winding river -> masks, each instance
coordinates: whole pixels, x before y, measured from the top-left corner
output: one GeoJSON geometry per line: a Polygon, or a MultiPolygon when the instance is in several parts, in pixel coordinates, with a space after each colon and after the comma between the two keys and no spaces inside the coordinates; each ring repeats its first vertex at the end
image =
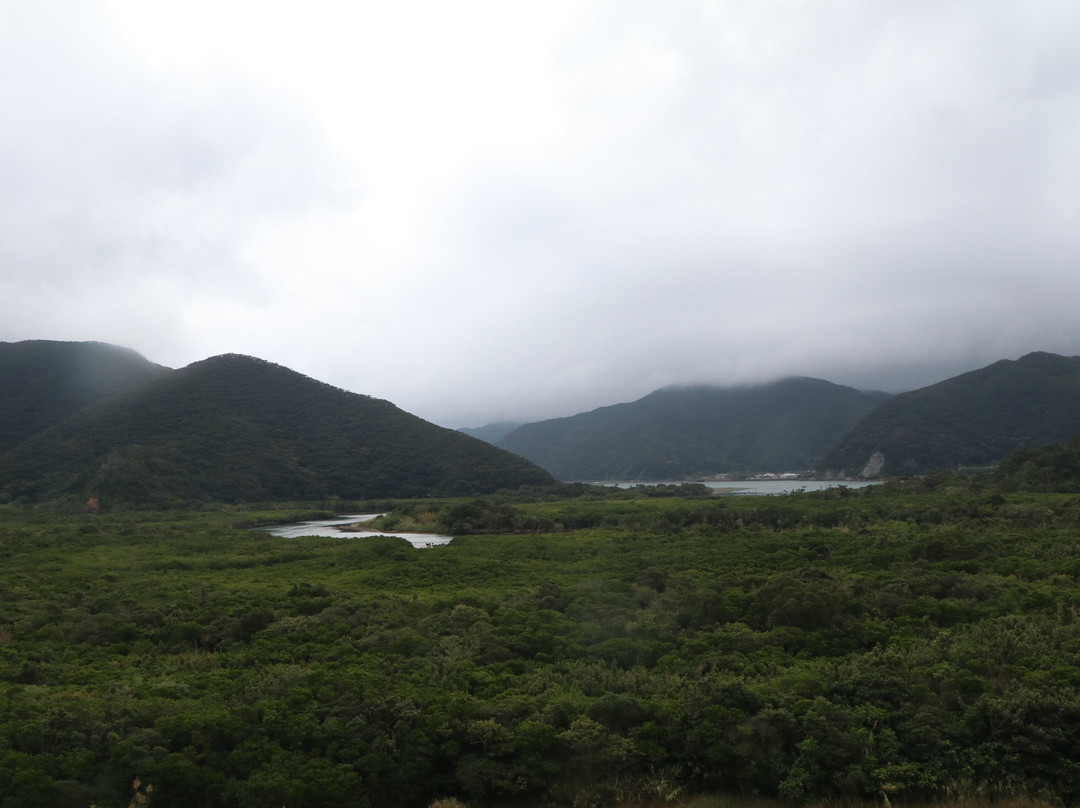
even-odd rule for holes
{"type": "Polygon", "coordinates": [[[369,538],[375,536],[391,536],[404,538],[417,548],[424,548],[447,544],[452,540],[452,536],[434,534],[365,530],[361,524],[383,514],[346,515],[329,520],[319,520],[266,527],[259,529],[272,535],[287,538],[313,537],[311,536],[357,539],[369,538]]]}

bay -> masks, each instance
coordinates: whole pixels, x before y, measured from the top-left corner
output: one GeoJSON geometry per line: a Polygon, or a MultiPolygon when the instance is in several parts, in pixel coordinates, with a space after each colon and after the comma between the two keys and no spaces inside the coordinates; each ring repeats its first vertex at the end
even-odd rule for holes
{"type": "Polygon", "coordinates": [[[598,482],[593,484],[610,486],[629,489],[640,486],[667,485],[680,485],[686,483],[698,483],[703,484],[715,490],[717,494],[750,495],[777,495],[793,493],[799,491],[820,491],[835,487],[840,487],[856,489],[878,484],[879,481],[796,480],[781,480],[775,479],[753,480],[650,481],[618,481],[598,482]]]}

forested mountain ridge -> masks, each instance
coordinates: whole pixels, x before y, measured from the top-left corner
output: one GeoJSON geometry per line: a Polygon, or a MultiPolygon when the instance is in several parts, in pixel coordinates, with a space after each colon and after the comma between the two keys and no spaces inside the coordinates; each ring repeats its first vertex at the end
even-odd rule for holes
{"type": "Polygon", "coordinates": [[[1068,357],[1037,351],[1015,360],[1004,360],[923,388],[897,395],[868,415],[820,462],[820,469],[843,475],[884,476],[902,474],[918,474],[939,469],[995,464],[1016,450],[1063,442],[1080,434],[1080,357],[1068,357]]]}
{"type": "Polygon", "coordinates": [[[66,342],[35,340],[12,343],[0,342],[0,453],[12,448],[31,436],[75,412],[131,386],[162,377],[172,370],[153,363],[131,350],[99,342],[66,342]]]}
{"type": "Polygon", "coordinates": [[[439,427],[403,411],[387,401],[345,391],[272,363],[246,356],[226,355],[204,360],[127,389],[82,408],[34,434],[0,456],[0,498],[32,500],[98,497],[103,505],[175,505],[205,501],[219,502],[480,494],[508,488],[553,482],[548,474],[523,459],[455,431],[439,427]]]}
{"type": "Polygon", "coordinates": [[[736,387],[691,386],[662,388],[635,402],[615,405],[572,416],[522,425],[496,444],[529,459],[562,480],[619,479],[675,479],[695,475],[750,471],[799,471],[813,468],[820,457],[862,418],[888,397],[885,393],[861,391],[819,379],[796,377],[758,386],[736,387]]]}

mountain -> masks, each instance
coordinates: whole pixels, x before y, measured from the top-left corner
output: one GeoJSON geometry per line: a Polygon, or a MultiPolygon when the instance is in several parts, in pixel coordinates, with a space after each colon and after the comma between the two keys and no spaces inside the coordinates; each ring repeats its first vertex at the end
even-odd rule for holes
{"type": "Polygon", "coordinates": [[[522,423],[514,422],[497,422],[478,427],[460,427],[458,431],[489,443],[496,444],[512,431],[520,426],[522,423]]]}
{"type": "Polygon", "coordinates": [[[821,461],[820,467],[838,474],[872,476],[922,473],[938,469],[992,465],[1016,450],[1063,442],[1080,434],[1080,358],[1037,352],[1012,360],[1004,360],[915,391],[897,395],[867,416],[821,461]]]}
{"type": "Polygon", "coordinates": [[[226,355],[204,360],[102,398],[40,430],[0,456],[0,500],[99,497],[102,505],[174,505],[208,501],[314,500],[335,497],[354,499],[432,495],[471,495],[552,482],[548,474],[522,458],[455,431],[436,426],[379,399],[347,392],[271,363],[246,356],[226,355]]]}
{"type": "Polygon", "coordinates": [[[172,370],[150,362],[135,352],[128,349],[97,342],[24,341],[15,343],[0,342],[0,454],[10,449],[40,431],[79,410],[129,387],[164,376],[172,370]]]}
{"type": "Polygon", "coordinates": [[[498,445],[531,460],[561,480],[634,479],[662,480],[728,472],[805,470],[813,467],[824,452],[889,396],[884,393],[867,393],[814,378],[791,378],[765,385],[731,388],[702,386],[662,388],[633,403],[619,404],[572,416],[523,425],[506,436],[498,445]]]}

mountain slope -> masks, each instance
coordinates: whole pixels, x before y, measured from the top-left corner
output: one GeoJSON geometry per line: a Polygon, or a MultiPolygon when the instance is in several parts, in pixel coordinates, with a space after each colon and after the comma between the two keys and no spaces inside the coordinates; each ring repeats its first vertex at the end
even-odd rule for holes
{"type": "Polygon", "coordinates": [[[671,479],[723,472],[804,470],[812,467],[820,456],[887,396],[882,393],[866,393],[813,378],[792,378],[765,385],[739,388],[677,387],[660,389],[635,402],[616,405],[573,416],[524,425],[507,435],[499,445],[527,458],[562,480],[616,479],[671,479]]]}
{"type": "Polygon", "coordinates": [[[552,481],[546,473],[521,458],[454,431],[435,426],[384,401],[340,390],[267,361],[227,354],[195,363],[149,384],[140,385],[84,409],[23,442],[0,458],[0,494],[35,499],[96,496],[105,504],[177,504],[194,501],[262,501],[476,494],[552,481]]]}
{"type": "Polygon", "coordinates": [[[487,442],[496,445],[508,434],[523,424],[516,422],[495,422],[479,427],[461,427],[457,430],[470,436],[487,442]]]}
{"type": "Polygon", "coordinates": [[[40,431],[81,409],[127,388],[169,374],[171,370],[150,362],[133,351],[108,344],[92,342],[25,341],[14,343],[0,343],[0,453],[5,452],[40,431]]]}
{"type": "Polygon", "coordinates": [[[821,462],[821,468],[843,474],[887,475],[921,473],[937,469],[994,464],[1016,450],[1066,441],[1080,433],[1080,358],[1037,352],[1015,360],[1005,360],[918,390],[898,395],[864,418],[821,462]]]}

